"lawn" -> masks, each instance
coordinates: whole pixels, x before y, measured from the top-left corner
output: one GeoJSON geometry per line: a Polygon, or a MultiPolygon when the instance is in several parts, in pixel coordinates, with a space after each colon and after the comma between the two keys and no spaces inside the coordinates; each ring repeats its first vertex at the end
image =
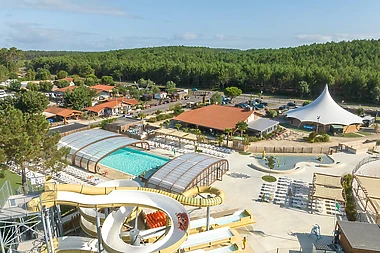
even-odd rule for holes
{"type": "Polygon", "coordinates": [[[5,171],[5,176],[4,178],[0,178],[0,188],[5,182],[5,181],[9,180],[11,184],[12,188],[17,189],[18,189],[21,184],[21,176],[15,174],[8,170],[5,171]]]}
{"type": "Polygon", "coordinates": [[[306,132],[309,133],[314,131],[310,129],[306,129],[302,127],[297,128],[296,126],[292,125],[289,123],[280,123],[280,126],[282,126],[286,128],[291,129],[295,131],[304,132],[306,132]]]}
{"type": "Polygon", "coordinates": [[[276,182],[277,180],[274,176],[268,175],[266,175],[262,177],[262,181],[263,180],[267,182],[271,182],[269,183],[273,182],[276,182]]]}
{"type": "Polygon", "coordinates": [[[355,133],[345,133],[337,135],[339,137],[346,137],[353,138],[362,137],[362,136],[355,133]]]}
{"type": "Polygon", "coordinates": [[[360,131],[359,134],[367,136],[373,135],[373,133],[360,131]]]}

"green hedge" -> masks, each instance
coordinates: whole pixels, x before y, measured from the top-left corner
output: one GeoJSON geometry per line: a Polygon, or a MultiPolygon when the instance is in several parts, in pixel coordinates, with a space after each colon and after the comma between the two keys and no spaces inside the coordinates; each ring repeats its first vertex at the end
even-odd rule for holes
{"type": "Polygon", "coordinates": [[[356,221],[357,213],[356,208],[355,199],[353,195],[352,185],[353,177],[351,174],[348,174],[343,177],[343,187],[345,192],[346,200],[345,210],[347,217],[348,220],[351,221],[356,221]]]}

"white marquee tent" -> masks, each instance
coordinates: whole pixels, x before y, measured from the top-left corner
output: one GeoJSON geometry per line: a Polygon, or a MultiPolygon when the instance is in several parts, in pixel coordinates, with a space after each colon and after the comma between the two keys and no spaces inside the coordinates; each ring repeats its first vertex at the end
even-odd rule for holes
{"type": "Polygon", "coordinates": [[[325,89],[319,97],[308,105],[288,111],[287,114],[287,118],[294,118],[299,120],[302,122],[312,122],[319,123],[325,125],[331,125],[333,124],[342,125],[361,124],[363,119],[360,117],[344,109],[337,104],[332,98],[328,90],[328,86],[326,85],[325,89]]]}

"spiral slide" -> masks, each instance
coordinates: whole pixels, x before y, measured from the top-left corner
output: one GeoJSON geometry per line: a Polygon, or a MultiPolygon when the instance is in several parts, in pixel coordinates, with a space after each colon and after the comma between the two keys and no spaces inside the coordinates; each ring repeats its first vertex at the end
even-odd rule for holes
{"type": "Polygon", "coordinates": [[[55,204],[63,204],[89,208],[110,207],[108,206],[121,207],[116,211],[109,215],[103,224],[101,232],[103,241],[103,245],[107,252],[111,253],[132,252],[140,253],[153,252],[172,252],[178,249],[182,243],[186,240],[188,227],[184,227],[176,216],[179,214],[188,219],[188,215],[186,210],[183,205],[171,198],[163,195],[152,192],[143,192],[136,190],[116,190],[106,195],[86,195],[74,192],[58,191],[54,200],[55,204]],[[127,217],[131,212],[135,206],[141,206],[159,209],[165,212],[170,220],[172,225],[164,238],[153,244],[149,244],[142,246],[136,246],[125,243],[119,236],[121,227],[127,217]]]}
{"type": "MultiPolygon", "coordinates": [[[[59,204],[75,206],[80,207],[80,213],[82,214],[81,225],[84,230],[90,234],[95,234],[96,228],[93,222],[96,215],[104,220],[101,232],[103,246],[107,252],[113,253],[124,252],[134,252],[138,253],[147,252],[172,252],[179,248],[186,239],[188,234],[189,217],[183,205],[202,207],[219,205],[224,199],[224,193],[216,188],[210,187],[197,187],[190,190],[182,195],[170,193],[154,189],[138,187],[129,187],[133,185],[125,185],[121,179],[119,183],[111,182],[97,187],[93,187],[77,185],[58,185],[50,183],[45,183],[45,191],[39,197],[27,203],[28,210],[32,211],[36,211],[40,210],[40,200],[47,208],[59,204]],[[136,207],[146,207],[161,210],[167,215],[171,225],[165,232],[166,236],[153,244],[147,244],[143,246],[136,246],[125,243],[122,239],[121,227],[127,218],[130,217],[136,207]],[[120,207],[118,210],[113,212],[105,218],[105,215],[97,211],[100,208],[107,208],[110,207],[120,207]],[[201,193],[212,193],[215,197],[205,199],[192,197],[201,193]]],[[[65,238],[68,246],[69,238],[65,238]]],[[[139,235],[144,236],[144,230],[139,235]]]]}

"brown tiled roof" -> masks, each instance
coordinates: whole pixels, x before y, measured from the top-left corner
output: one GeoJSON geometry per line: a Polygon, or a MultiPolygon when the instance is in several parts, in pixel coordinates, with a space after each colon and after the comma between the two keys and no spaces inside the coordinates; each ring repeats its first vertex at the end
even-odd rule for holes
{"type": "Polygon", "coordinates": [[[237,122],[242,121],[247,122],[248,117],[252,115],[255,111],[244,111],[243,109],[235,107],[216,105],[211,105],[185,112],[176,117],[175,120],[181,121],[187,123],[210,128],[215,129],[223,130],[227,128],[235,128],[237,122]]]}
{"type": "Polygon", "coordinates": [[[122,101],[124,104],[133,105],[137,105],[139,103],[137,99],[133,98],[129,99],[123,98],[122,101]]]}
{"type": "Polygon", "coordinates": [[[71,93],[73,89],[78,88],[78,86],[69,86],[65,87],[55,90],[55,92],[60,92],[65,93],[68,89],[71,93]]]}
{"type": "Polygon", "coordinates": [[[112,86],[99,84],[98,85],[92,86],[89,88],[98,90],[102,91],[111,92],[112,90],[115,86],[112,86]]]}
{"type": "Polygon", "coordinates": [[[98,104],[97,105],[85,108],[83,109],[85,110],[94,112],[98,113],[99,112],[105,108],[116,108],[119,104],[120,106],[121,102],[120,100],[116,102],[116,100],[112,100],[107,102],[98,104]]]}
{"type": "Polygon", "coordinates": [[[75,114],[81,114],[83,113],[79,111],[66,108],[57,107],[53,106],[54,107],[49,107],[43,111],[45,112],[52,113],[65,118],[71,116],[75,114]]]}

